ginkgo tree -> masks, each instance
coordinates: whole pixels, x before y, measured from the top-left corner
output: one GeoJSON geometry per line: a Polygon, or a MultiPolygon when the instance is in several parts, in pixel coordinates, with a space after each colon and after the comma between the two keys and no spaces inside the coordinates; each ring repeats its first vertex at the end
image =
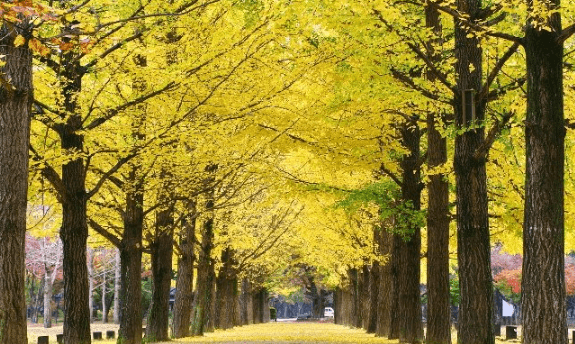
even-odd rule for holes
{"type": "MultiPolygon", "coordinates": [[[[5,192],[24,204],[29,118],[33,118],[30,144],[35,182],[39,172],[62,205],[62,237],[67,305],[64,341],[89,342],[89,292],[85,256],[89,225],[119,248],[122,264],[121,341],[141,343],[140,287],[142,253],[151,253],[155,291],[146,336],[168,339],[167,298],[175,237],[183,238],[175,245],[182,279],[177,282],[188,296],[177,294],[176,337],[188,334],[191,308],[183,305],[193,290],[194,263],[197,267],[193,333],[197,334],[214,325],[225,328],[240,322],[247,303],[227,316],[212,311],[239,304],[235,292],[241,283],[261,300],[271,279],[292,268],[307,267],[345,292],[351,323],[404,342],[420,342],[423,336],[419,303],[422,209],[427,207],[428,266],[430,305],[428,340],[449,343],[448,294],[449,177],[456,186],[459,274],[461,297],[459,340],[470,344],[492,343],[491,304],[490,237],[518,250],[518,235],[523,234],[525,253],[524,295],[535,295],[545,282],[529,271],[563,271],[563,190],[572,188],[572,179],[563,184],[564,126],[562,88],[563,44],[575,30],[559,26],[559,15],[572,19],[572,8],[553,2],[482,2],[478,0],[389,2],[253,1],[90,1],[2,3],[1,91],[0,110],[4,119],[16,117],[20,126],[5,135],[6,156],[5,169],[18,161],[19,170],[7,170],[2,175],[23,177],[8,181],[5,192]],[[534,252],[549,239],[536,235],[540,228],[551,228],[557,233],[556,248],[551,256],[555,269],[541,267],[546,258],[534,252]],[[523,113],[527,113],[525,145],[522,137],[523,113]],[[536,65],[552,72],[539,74],[536,65]],[[354,198],[361,207],[349,206],[354,198]],[[555,196],[538,200],[540,194],[555,196]],[[333,262],[333,251],[341,260],[333,262]],[[427,193],[422,188],[429,178],[427,193]]],[[[544,325],[553,341],[564,342],[563,303],[559,301],[544,325]]],[[[525,314],[533,329],[526,332],[527,343],[543,340],[534,296],[527,297],[525,314]]],[[[18,252],[0,255],[0,268],[7,276],[16,264],[3,264],[19,254],[25,226],[17,228],[14,236],[18,252]]],[[[21,318],[2,332],[0,343],[20,342],[23,334],[21,318]]],[[[1,304],[19,304],[23,296],[10,288],[0,283],[1,304]]],[[[561,272],[553,275],[555,300],[564,299],[561,272]]],[[[0,321],[18,310],[1,306],[0,321]]],[[[3,202],[10,216],[22,215],[3,202]]]]}
{"type": "Polygon", "coordinates": [[[29,143],[33,88],[32,81],[32,55],[40,50],[34,37],[35,30],[43,23],[50,26],[56,18],[49,7],[29,1],[17,1],[15,2],[1,2],[0,7],[0,115],[2,122],[0,136],[3,148],[0,157],[3,177],[0,189],[2,194],[0,235],[2,239],[2,253],[0,257],[0,270],[3,276],[11,276],[3,279],[0,285],[0,310],[0,343],[26,342],[26,332],[25,301],[23,288],[25,267],[24,262],[25,253],[26,205],[28,166],[27,147],[29,143]],[[28,39],[30,44],[26,44],[28,39]]]}

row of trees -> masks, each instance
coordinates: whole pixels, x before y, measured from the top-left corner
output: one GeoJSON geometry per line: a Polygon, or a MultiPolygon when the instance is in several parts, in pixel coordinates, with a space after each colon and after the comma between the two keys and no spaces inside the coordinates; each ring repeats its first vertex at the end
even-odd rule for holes
{"type": "Polygon", "coordinates": [[[0,146],[1,185],[0,272],[7,277],[0,282],[0,343],[25,342],[24,294],[16,287],[24,283],[24,239],[27,202],[52,206],[62,214],[59,232],[63,247],[63,271],[65,300],[64,342],[90,343],[89,274],[86,253],[91,229],[120,250],[120,339],[125,343],[140,343],[142,254],[149,254],[154,283],[147,335],[159,340],[167,337],[167,304],[174,256],[178,257],[178,291],[174,324],[176,336],[203,333],[206,326],[230,327],[238,317],[211,308],[237,306],[238,284],[260,287],[301,263],[315,267],[327,286],[365,286],[366,275],[380,283],[379,297],[389,294],[379,322],[363,315],[362,326],[408,343],[422,342],[419,287],[422,245],[426,246],[429,304],[427,342],[449,343],[449,261],[450,219],[455,218],[461,302],[458,338],[461,343],[493,343],[490,229],[497,226],[507,235],[506,243],[516,247],[515,227],[523,227],[524,259],[522,300],[526,343],[566,343],[564,255],[564,195],[565,125],[563,105],[563,44],[575,30],[560,27],[560,14],[571,10],[552,1],[482,3],[478,0],[389,2],[304,2],[207,0],[129,1],[18,1],[2,3],[0,117],[3,122],[0,146]],[[527,176],[514,179],[513,201],[508,200],[505,181],[497,180],[499,171],[527,176]],[[516,155],[525,151],[525,165],[506,158],[505,146],[516,155]],[[422,227],[426,226],[427,242],[422,243],[422,227]],[[450,200],[458,207],[453,217],[450,200]]]}
{"type": "Polygon", "coordinates": [[[30,194],[47,194],[62,214],[59,233],[63,247],[64,294],[67,301],[64,316],[64,342],[90,343],[89,275],[86,252],[90,226],[120,250],[120,339],[125,343],[141,342],[141,254],[150,253],[154,281],[148,338],[167,339],[167,308],[174,247],[183,261],[178,276],[182,276],[176,306],[177,328],[190,329],[191,285],[194,268],[199,269],[193,331],[201,335],[207,323],[214,327],[211,303],[222,298],[214,296],[214,282],[223,286],[237,279],[239,272],[253,270],[254,280],[267,270],[256,264],[283,236],[300,209],[296,203],[284,204],[270,197],[274,182],[262,180],[257,166],[247,166],[246,161],[266,158],[265,140],[274,140],[271,134],[254,145],[247,132],[261,128],[254,115],[280,107],[275,98],[285,97],[292,85],[302,77],[305,66],[290,65],[289,49],[281,46],[276,32],[267,30],[278,16],[277,9],[250,3],[207,1],[137,2],[2,2],[2,58],[2,114],[8,129],[2,135],[7,147],[17,147],[25,151],[3,150],[10,165],[21,170],[5,170],[7,194],[19,201],[4,201],[7,225],[2,226],[2,270],[8,278],[2,280],[2,343],[25,342],[26,336],[24,294],[15,286],[24,284],[24,243],[27,178],[29,148],[32,156],[30,194]],[[244,230],[243,243],[236,253],[226,248],[236,231],[244,230]],[[259,215],[225,212],[233,205],[263,212],[259,215]],[[225,271],[216,281],[214,256],[221,255],[225,271]],[[249,81],[270,73],[277,76],[261,87],[249,81]],[[247,143],[230,150],[232,140],[247,143]],[[279,53],[274,56],[263,54],[264,49],[279,53]],[[280,54],[286,54],[286,60],[276,60],[280,54]],[[19,134],[20,142],[7,133],[19,134]],[[223,216],[217,219],[214,215],[217,210],[223,216]],[[195,232],[196,220],[201,229],[195,232]]]}
{"type": "MultiPolygon", "coordinates": [[[[517,225],[522,226],[523,247],[522,304],[526,343],[567,342],[565,298],[564,175],[566,122],[563,101],[563,44],[573,33],[573,25],[561,30],[559,7],[553,1],[506,4],[498,3],[483,4],[479,1],[415,2],[393,5],[383,2],[376,5],[346,4],[341,6],[341,16],[333,15],[341,25],[331,27],[335,32],[323,33],[324,49],[331,49],[327,39],[347,34],[360,43],[346,48],[350,53],[340,65],[346,77],[358,78],[355,88],[343,88],[352,82],[348,79],[340,80],[336,101],[341,111],[333,130],[343,132],[343,141],[363,141],[363,151],[339,149],[335,155],[342,159],[367,158],[384,180],[349,195],[342,205],[349,207],[355,203],[378,204],[382,230],[374,234],[376,261],[387,263],[382,274],[367,254],[363,263],[352,265],[347,277],[353,295],[362,284],[361,279],[383,278],[386,285],[381,290],[390,291],[382,313],[397,316],[396,323],[382,321],[389,327],[380,333],[404,342],[415,343],[423,341],[419,303],[420,227],[427,225],[427,268],[429,303],[427,342],[450,343],[449,308],[449,224],[451,218],[448,177],[452,171],[455,193],[459,286],[461,292],[458,341],[464,343],[493,343],[493,290],[490,257],[492,228],[499,227],[509,235],[517,225]],[[496,179],[488,186],[488,172],[505,170],[500,165],[514,166],[521,174],[525,171],[524,187],[496,179]],[[511,145],[512,154],[525,154],[525,164],[506,160],[499,150],[514,140],[525,142],[511,145]],[[490,198],[496,204],[510,192],[521,198],[501,208],[487,206],[490,198]],[[373,127],[354,124],[370,114],[377,114],[373,127]],[[427,222],[419,221],[422,196],[427,200],[427,222]],[[520,127],[523,110],[526,114],[524,128],[520,127]],[[516,210],[523,211],[523,219],[515,218],[516,210]],[[490,160],[496,165],[488,170],[490,160]],[[371,270],[380,274],[372,278],[371,270]],[[517,27],[517,18],[524,18],[517,27]],[[426,180],[420,176],[427,171],[426,180]],[[382,79],[389,83],[382,87],[382,79]],[[448,141],[454,150],[448,150],[448,141]]],[[[325,136],[316,135],[325,142],[334,138],[333,131],[325,136]]],[[[353,315],[355,325],[368,320],[353,315]]],[[[339,188],[323,183],[322,188],[339,188]]],[[[519,245],[508,240],[509,247],[519,245]]]]}

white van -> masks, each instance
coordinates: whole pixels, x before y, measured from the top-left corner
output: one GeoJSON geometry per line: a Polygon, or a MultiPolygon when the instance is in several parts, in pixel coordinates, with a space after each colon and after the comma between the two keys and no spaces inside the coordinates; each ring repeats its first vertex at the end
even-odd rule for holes
{"type": "Polygon", "coordinates": [[[324,312],[324,317],[333,318],[334,316],[334,312],[333,308],[329,307],[325,307],[324,312]]]}

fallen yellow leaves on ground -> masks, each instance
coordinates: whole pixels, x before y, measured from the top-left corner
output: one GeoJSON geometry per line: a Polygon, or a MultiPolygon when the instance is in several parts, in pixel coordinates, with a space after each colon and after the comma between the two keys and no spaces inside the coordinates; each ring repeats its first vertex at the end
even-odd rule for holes
{"type": "Polygon", "coordinates": [[[219,330],[212,333],[206,333],[204,337],[199,337],[179,339],[172,342],[185,343],[269,343],[332,343],[377,344],[398,343],[398,340],[390,340],[376,337],[372,334],[367,334],[364,330],[356,329],[330,323],[292,322],[272,322],[272,323],[244,326],[225,331],[219,330]]]}
{"type": "MultiPolygon", "coordinates": [[[[331,323],[313,322],[274,322],[268,323],[238,327],[228,330],[218,330],[201,337],[192,337],[174,340],[170,342],[164,342],[158,344],[170,344],[177,343],[190,344],[194,343],[249,344],[262,343],[295,344],[311,343],[320,344],[336,343],[343,344],[397,344],[399,340],[391,340],[384,338],[376,337],[372,334],[367,334],[364,330],[351,328],[331,323]]],[[[29,343],[36,343],[38,335],[49,335],[51,343],[56,341],[56,333],[62,333],[62,325],[47,329],[37,326],[29,327],[29,343]]],[[[117,330],[118,326],[113,324],[91,324],[92,331],[117,330]]],[[[511,344],[521,342],[517,340],[504,341],[502,337],[496,337],[496,344],[507,343],[511,344]]],[[[116,340],[93,341],[99,344],[115,344],[116,340]]],[[[456,331],[453,331],[452,342],[456,342],[456,331]]]]}
{"type": "MultiPolygon", "coordinates": [[[[397,340],[391,340],[366,333],[364,329],[357,329],[331,323],[311,322],[275,322],[269,323],[238,327],[228,330],[217,330],[212,333],[207,333],[202,337],[193,337],[174,340],[171,342],[165,342],[160,344],[179,343],[189,344],[196,343],[222,343],[230,344],[234,343],[241,344],[268,343],[296,344],[305,343],[325,344],[329,343],[360,344],[395,344],[400,342],[397,340]]],[[[497,337],[495,342],[499,344],[508,343],[518,343],[518,340],[505,341],[502,337],[497,337]]],[[[453,332],[453,341],[456,342],[456,332],[453,332]]]]}

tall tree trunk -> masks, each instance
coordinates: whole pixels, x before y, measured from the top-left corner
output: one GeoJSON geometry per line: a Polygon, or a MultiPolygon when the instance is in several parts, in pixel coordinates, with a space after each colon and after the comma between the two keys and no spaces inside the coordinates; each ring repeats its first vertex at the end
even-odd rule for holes
{"type": "Polygon", "coordinates": [[[87,258],[88,280],[88,291],[90,316],[90,323],[92,323],[94,319],[93,320],[94,306],[94,282],[93,259],[93,249],[88,246],[87,253],[87,258]]]}
{"type": "Polygon", "coordinates": [[[107,294],[106,285],[107,281],[106,276],[106,271],[103,272],[102,295],[101,301],[102,307],[102,322],[107,324],[108,320],[108,311],[106,301],[106,292],[107,294]]]}
{"type": "Polygon", "coordinates": [[[351,326],[353,325],[353,321],[352,317],[353,313],[353,304],[352,299],[351,284],[347,289],[343,291],[342,296],[342,306],[343,310],[342,315],[342,323],[347,326],[351,326]]]}
{"type": "MultiPolygon", "coordinates": [[[[319,293],[318,302],[318,306],[319,312],[318,310],[319,318],[324,318],[325,316],[325,308],[326,296],[327,292],[325,289],[319,288],[318,293],[319,293]]],[[[268,307],[267,307],[268,309],[270,308],[268,307]]]]}
{"type": "Polygon", "coordinates": [[[209,270],[209,278],[208,278],[210,285],[211,293],[211,297],[209,305],[208,311],[205,328],[205,332],[215,332],[215,325],[216,301],[215,297],[216,293],[216,282],[215,265],[215,261],[209,270]]]}
{"type": "Polygon", "coordinates": [[[246,278],[243,278],[241,284],[241,299],[240,303],[241,309],[240,307],[241,321],[242,325],[246,325],[253,324],[253,300],[251,297],[252,290],[250,281],[246,278]]]}
{"type": "Polygon", "coordinates": [[[391,287],[389,293],[389,307],[388,311],[389,315],[389,330],[388,339],[398,339],[400,334],[399,302],[400,288],[399,280],[401,272],[400,269],[400,263],[401,247],[403,239],[398,234],[391,234],[391,239],[390,266],[391,287]]]}
{"type": "MultiPolygon", "coordinates": [[[[82,344],[91,343],[90,327],[91,311],[89,307],[89,291],[88,274],[86,254],[88,234],[86,212],[86,201],[84,183],[84,169],[82,158],[63,165],[63,181],[67,190],[66,194],[69,199],[63,203],[63,220],[60,234],[63,244],[64,258],[63,262],[64,282],[64,293],[66,300],[66,307],[64,315],[64,341],[82,344]]],[[[82,146],[83,138],[77,134],[64,135],[63,147],[69,149],[75,146],[82,146]]]]}
{"type": "MultiPolygon", "coordinates": [[[[526,155],[525,205],[524,213],[522,293],[523,329],[523,344],[568,343],[566,315],[566,302],[564,256],[564,141],[565,136],[563,98],[563,45],[559,37],[561,30],[561,19],[559,13],[553,13],[549,19],[548,24],[551,30],[535,27],[531,20],[527,25],[525,40],[525,48],[527,63],[527,84],[526,155]]],[[[553,10],[559,7],[559,0],[547,2],[548,9],[553,10]]]]}
{"type": "Polygon", "coordinates": [[[243,324],[241,312],[242,312],[241,305],[242,304],[241,299],[241,290],[239,276],[238,278],[237,274],[234,282],[235,286],[234,305],[235,309],[234,310],[235,314],[234,315],[234,321],[233,326],[242,326],[243,324]]]}
{"type": "Polygon", "coordinates": [[[341,286],[337,286],[334,292],[334,302],[333,300],[334,306],[334,324],[344,325],[343,324],[342,319],[342,314],[341,314],[343,310],[342,307],[342,291],[341,286]]]}
{"type": "Polygon", "coordinates": [[[146,333],[146,337],[152,341],[165,341],[169,340],[168,332],[169,324],[169,301],[172,266],[173,240],[173,231],[167,228],[173,226],[172,209],[161,211],[157,216],[156,225],[157,234],[150,246],[151,246],[152,277],[152,298],[147,320],[146,333]]]}
{"type": "Polygon", "coordinates": [[[234,327],[234,318],[237,311],[236,306],[237,284],[237,277],[234,265],[234,256],[232,248],[227,247],[222,252],[222,264],[216,282],[216,298],[215,327],[221,329],[228,329],[234,327]]]}
{"type": "Polygon", "coordinates": [[[115,249],[115,258],[114,281],[114,289],[113,310],[114,308],[113,315],[113,320],[115,324],[120,324],[120,306],[119,302],[120,298],[120,289],[121,283],[120,279],[121,273],[121,260],[120,253],[119,249],[115,249]]]}
{"type": "MultiPolygon", "coordinates": [[[[449,202],[448,183],[443,174],[429,175],[428,190],[427,235],[427,245],[428,249],[427,256],[427,293],[428,297],[427,320],[427,335],[426,342],[430,344],[451,344],[449,265],[449,202]]],[[[432,114],[428,118],[428,163],[430,168],[443,164],[447,161],[446,141],[435,128],[435,121],[432,114]]]]}
{"type": "Polygon", "coordinates": [[[141,293],[142,236],[143,230],[144,213],[143,209],[144,203],[143,180],[138,181],[136,176],[137,166],[131,166],[128,179],[134,183],[133,190],[126,193],[126,203],[123,221],[124,228],[122,238],[119,249],[120,257],[120,280],[119,303],[119,311],[120,325],[118,333],[118,344],[140,344],[142,341],[142,316],[141,293]]]}
{"type": "MultiPolygon", "coordinates": [[[[142,291],[141,284],[142,254],[144,219],[144,206],[145,180],[140,171],[141,162],[138,157],[135,162],[128,163],[129,171],[124,190],[126,199],[125,208],[123,215],[123,224],[124,228],[119,250],[120,266],[119,314],[120,324],[118,334],[118,344],[140,344],[142,340],[142,304],[141,295],[142,291]]],[[[137,104],[137,110],[141,115],[134,118],[131,124],[131,135],[135,143],[144,141],[146,137],[144,131],[144,126],[147,110],[146,103],[137,104]]],[[[138,93],[143,93],[146,87],[146,82],[136,76],[132,81],[132,89],[138,93]]],[[[135,64],[144,71],[147,64],[147,58],[139,54],[134,57],[135,64]]]]}
{"type": "MultiPolygon", "coordinates": [[[[64,342],[83,344],[91,342],[90,324],[91,312],[89,308],[89,293],[87,263],[86,257],[88,230],[87,219],[87,213],[86,172],[84,158],[78,157],[62,165],[62,225],[60,231],[60,236],[62,240],[64,257],[63,261],[64,291],[66,302],[66,307],[64,315],[64,342]]],[[[62,79],[62,92],[65,111],[71,115],[57,128],[61,143],[62,150],[67,153],[76,155],[84,150],[84,138],[80,131],[82,127],[83,119],[77,112],[77,95],[82,89],[82,79],[84,72],[77,57],[74,52],[63,53],[61,63],[64,68],[62,79]]]]}
{"type": "Polygon", "coordinates": [[[370,290],[371,280],[370,282],[371,274],[370,267],[365,263],[362,268],[361,277],[362,284],[361,287],[360,292],[362,320],[361,326],[364,330],[368,328],[369,318],[371,305],[370,304],[370,290]]]}
{"type": "MultiPolygon", "coordinates": [[[[429,181],[427,185],[428,197],[427,226],[427,293],[428,297],[427,318],[427,327],[426,344],[451,344],[450,309],[449,262],[449,200],[448,181],[443,173],[429,175],[429,181]]],[[[427,163],[430,170],[447,163],[447,145],[446,138],[442,137],[437,128],[440,124],[437,119],[438,114],[429,113],[427,117],[427,136],[428,140],[427,163]]],[[[427,46],[428,55],[433,56],[433,60],[437,61],[441,58],[440,54],[434,50],[433,44],[440,40],[442,29],[438,9],[429,3],[425,8],[426,16],[426,26],[432,28],[436,36],[427,46]]],[[[437,77],[432,73],[428,73],[427,78],[433,82],[437,77]]]]}
{"type": "Polygon", "coordinates": [[[30,129],[31,106],[33,98],[32,77],[32,54],[28,46],[14,47],[13,41],[20,32],[20,27],[27,27],[28,23],[22,22],[17,27],[4,22],[0,30],[0,52],[5,63],[0,69],[0,134],[0,193],[1,197],[0,208],[0,277],[0,344],[27,343],[27,335],[25,289],[25,244],[28,174],[28,152],[30,129]]]}
{"type": "MultiPolygon", "coordinates": [[[[380,283],[380,267],[379,262],[375,261],[372,266],[370,274],[369,301],[370,306],[368,320],[367,333],[376,333],[377,329],[378,313],[380,309],[379,305],[380,283]]],[[[379,230],[374,228],[374,236],[377,237],[379,230]]]]}
{"type": "Polygon", "coordinates": [[[356,268],[348,269],[348,276],[350,283],[351,304],[351,308],[350,319],[351,320],[350,325],[354,327],[361,327],[361,314],[359,304],[359,281],[358,272],[356,268]]]}
{"type": "Polygon", "coordinates": [[[377,304],[377,320],[376,335],[382,337],[391,337],[392,329],[392,319],[393,315],[392,308],[396,302],[397,298],[393,297],[392,291],[393,291],[394,278],[392,273],[393,259],[392,253],[394,245],[394,235],[392,234],[386,229],[384,224],[382,224],[382,228],[377,233],[376,239],[378,246],[378,252],[380,257],[389,257],[388,261],[384,264],[382,263],[379,268],[379,292],[377,304]]]}
{"type": "MultiPolygon", "coordinates": [[[[423,330],[421,316],[420,282],[420,259],[421,241],[419,224],[408,221],[406,231],[400,243],[399,292],[399,338],[401,343],[421,343],[423,338],[423,330]]],[[[404,124],[401,129],[402,145],[409,150],[409,154],[403,157],[401,162],[402,172],[402,196],[403,202],[410,202],[411,210],[420,211],[421,185],[420,174],[420,132],[415,118],[413,121],[404,124]]]]}
{"type": "Polygon", "coordinates": [[[44,328],[51,328],[52,326],[51,302],[52,298],[53,288],[49,275],[46,270],[46,273],[44,279],[45,281],[43,291],[44,296],[43,299],[44,309],[44,313],[43,322],[44,328]]]}
{"type": "Polygon", "coordinates": [[[214,262],[211,256],[214,244],[214,233],[213,226],[214,222],[213,213],[214,201],[213,196],[213,191],[211,191],[206,204],[206,209],[207,217],[204,222],[202,230],[202,242],[199,256],[197,274],[197,297],[194,303],[194,320],[192,326],[192,334],[196,336],[200,336],[204,333],[209,322],[213,322],[213,319],[209,319],[210,315],[210,310],[213,298],[212,288],[214,275],[214,262]]]}
{"type": "Polygon", "coordinates": [[[44,287],[47,280],[46,276],[43,276],[40,283],[41,283],[36,294],[34,296],[34,304],[35,308],[34,313],[34,323],[38,323],[39,311],[42,302],[41,298],[41,294],[43,294],[44,287]]]}
{"type": "Polygon", "coordinates": [[[262,291],[261,296],[262,307],[263,319],[262,318],[263,323],[267,323],[270,322],[270,316],[269,297],[269,293],[265,287],[262,291]]]}
{"type": "Polygon", "coordinates": [[[178,261],[178,276],[176,284],[176,292],[174,306],[174,338],[182,338],[190,335],[190,322],[192,311],[193,295],[194,263],[195,259],[194,254],[195,229],[196,225],[196,205],[194,201],[190,201],[188,207],[190,214],[183,227],[184,231],[181,238],[180,249],[181,254],[178,261]]]}
{"type": "Polygon", "coordinates": [[[311,297],[312,304],[311,313],[312,318],[316,319],[320,317],[320,302],[319,297],[320,299],[319,290],[316,285],[313,277],[312,275],[309,280],[309,290],[308,292],[311,297]]]}
{"type": "Polygon", "coordinates": [[[267,301],[267,292],[265,288],[261,287],[256,292],[252,292],[253,306],[253,323],[256,324],[264,323],[269,321],[269,307],[267,301]]]}
{"type": "MultiPolygon", "coordinates": [[[[466,28],[466,24],[458,21],[455,24],[455,46],[457,81],[457,90],[454,101],[454,111],[457,127],[468,129],[456,137],[455,144],[454,168],[456,179],[458,258],[460,296],[458,342],[468,344],[494,344],[494,337],[492,323],[492,302],[493,292],[490,259],[490,247],[485,157],[476,158],[475,154],[484,142],[484,127],[480,125],[474,129],[469,129],[473,117],[471,113],[474,109],[476,123],[483,123],[485,116],[485,101],[473,102],[467,101],[467,109],[463,109],[463,96],[467,89],[469,93],[477,92],[481,89],[482,67],[482,51],[479,39],[466,28]]],[[[469,16],[469,21],[476,22],[481,10],[481,0],[457,0],[458,11],[469,16]]]]}
{"type": "Polygon", "coordinates": [[[260,291],[258,288],[257,291],[252,291],[251,295],[253,311],[252,310],[253,318],[253,324],[259,324],[263,322],[263,316],[261,304],[260,291]]]}

